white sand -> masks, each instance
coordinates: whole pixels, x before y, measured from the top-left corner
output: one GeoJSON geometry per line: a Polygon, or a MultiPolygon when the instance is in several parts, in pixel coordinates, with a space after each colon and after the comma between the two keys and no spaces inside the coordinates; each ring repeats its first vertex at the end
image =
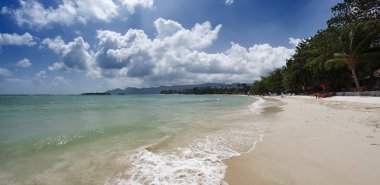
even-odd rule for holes
{"type": "Polygon", "coordinates": [[[293,96],[282,99],[279,97],[275,98],[282,101],[286,104],[280,107],[284,110],[270,115],[272,122],[263,142],[258,143],[255,149],[250,153],[226,161],[228,166],[225,180],[231,185],[257,184],[262,185],[282,184],[307,185],[335,185],[339,184],[350,185],[380,185],[380,97],[337,97],[322,99],[318,99],[311,97],[303,97],[293,96]]]}
{"type": "MultiPolygon", "coordinates": [[[[380,97],[375,97],[357,96],[333,96],[335,97],[324,98],[320,98],[321,101],[335,101],[344,102],[349,103],[347,102],[354,103],[361,103],[376,104],[380,104],[380,97]]],[[[315,97],[307,96],[288,96],[286,97],[295,98],[300,98],[311,99],[315,99],[315,97]]]]}

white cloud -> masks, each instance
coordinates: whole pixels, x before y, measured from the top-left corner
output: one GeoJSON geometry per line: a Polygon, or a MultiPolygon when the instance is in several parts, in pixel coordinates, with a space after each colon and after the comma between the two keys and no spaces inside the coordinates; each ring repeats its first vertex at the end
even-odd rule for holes
{"type": "Polygon", "coordinates": [[[45,83],[45,79],[47,78],[46,71],[42,70],[43,71],[40,71],[33,76],[35,77],[33,77],[31,82],[32,82],[36,85],[44,85],[45,83]]]}
{"type": "Polygon", "coordinates": [[[122,5],[126,6],[126,7],[130,14],[134,14],[136,7],[141,6],[139,7],[146,8],[152,8],[154,3],[154,1],[152,0],[119,0],[122,4],[122,5]]]}
{"type": "Polygon", "coordinates": [[[0,47],[6,45],[13,45],[22,46],[20,45],[32,46],[36,44],[32,35],[27,32],[22,35],[20,35],[16,33],[11,34],[5,33],[0,33],[0,47]]]}
{"type": "Polygon", "coordinates": [[[231,43],[231,47],[226,51],[217,53],[208,53],[203,50],[210,46],[218,37],[221,25],[214,27],[208,22],[194,25],[191,29],[187,29],[177,22],[160,18],[154,22],[157,33],[154,38],[149,38],[143,30],[130,29],[124,34],[107,30],[97,30],[98,45],[91,50],[88,44],[80,37],[75,38],[72,42],[65,43],[60,37],[44,39],[42,43],[61,56],[60,61],[50,66],[48,70],[71,70],[84,71],[91,76],[101,78],[115,87],[126,86],[151,86],[177,84],[190,84],[210,82],[224,82],[228,83],[239,82],[252,82],[276,68],[283,66],[294,53],[294,48],[274,47],[268,44],[256,44],[247,48],[235,43],[231,43]]]}
{"type": "Polygon", "coordinates": [[[28,58],[25,58],[21,60],[16,63],[16,66],[21,67],[27,68],[31,66],[32,64],[28,58]]]}
{"type": "Polygon", "coordinates": [[[58,71],[63,70],[61,71],[68,70],[68,68],[62,63],[60,62],[56,62],[54,63],[50,66],[48,66],[48,70],[51,71],[58,71]]]}
{"type": "Polygon", "coordinates": [[[1,14],[5,14],[9,13],[9,11],[7,7],[2,7],[0,11],[1,14]]]}
{"type": "Polygon", "coordinates": [[[181,24],[171,20],[167,20],[160,18],[154,22],[156,29],[158,33],[157,37],[156,42],[164,44],[167,46],[175,48],[181,47],[185,47],[189,49],[202,49],[207,47],[211,45],[213,41],[217,39],[218,34],[222,26],[223,25],[219,25],[212,29],[210,22],[207,21],[201,24],[197,24],[190,30],[183,28],[181,24]]]}
{"type": "Polygon", "coordinates": [[[61,37],[57,37],[53,39],[47,38],[42,41],[42,44],[46,45],[50,49],[60,55],[61,57],[59,62],[55,63],[51,66],[49,66],[49,70],[87,70],[92,61],[92,57],[90,51],[89,52],[90,47],[88,43],[84,41],[82,37],[78,37],[74,39],[75,40],[66,44],[61,37]]]}
{"type": "Polygon", "coordinates": [[[190,30],[184,28],[178,23],[170,20],[166,20],[159,18],[154,23],[158,33],[156,38],[152,40],[141,30],[130,29],[125,35],[107,30],[104,31],[100,30],[97,37],[100,41],[98,45],[98,50],[95,54],[95,61],[101,72],[105,76],[113,77],[117,76],[144,77],[158,73],[158,65],[161,63],[166,61],[166,57],[172,57],[171,54],[180,54],[180,52],[195,49],[202,49],[210,45],[216,39],[221,26],[220,24],[213,30],[209,21],[202,24],[197,24],[190,30]]]}
{"type": "Polygon", "coordinates": [[[289,44],[293,46],[293,47],[297,47],[300,42],[302,42],[302,39],[296,38],[294,38],[290,37],[289,40],[289,44]]]}
{"type": "Polygon", "coordinates": [[[57,36],[57,37],[53,39],[47,38],[42,41],[42,44],[47,46],[48,48],[52,50],[58,54],[64,51],[65,49],[66,51],[66,45],[64,41],[63,41],[61,36],[57,36]]]}
{"type": "Polygon", "coordinates": [[[15,83],[25,83],[26,81],[22,79],[16,78],[6,78],[5,80],[6,82],[15,83]]]}
{"type": "Polygon", "coordinates": [[[60,4],[55,10],[51,7],[45,8],[41,3],[36,0],[20,1],[20,8],[18,9],[10,10],[11,14],[15,19],[18,25],[22,26],[22,25],[26,24],[30,26],[42,27],[46,26],[51,23],[67,24],[72,24],[75,20],[77,13],[77,11],[74,3],[70,1],[64,0],[62,4],[60,4]]]}
{"type": "Polygon", "coordinates": [[[38,80],[47,78],[46,73],[47,72],[43,70],[39,72],[34,75],[34,79],[38,80]]]}
{"type": "Polygon", "coordinates": [[[225,4],[228,5],[232,5],[234,2],[234,0],[225,0],[225,4]]]}
{"type": "Polygon", "coordinates": [[[108,22],[114,17],[118,15],[118,6],[111,0],[81,0],[79,1],[73,1],[75,2],[77,6],[78,18],[84,22],[93,19],[101,21],[108,22]]]}
{"type": "Polygon", "coordinates": [[[185,84],[209,82],[251,82],[275,68],[284,65],[286,61],[294,53],[294,49],[282,47],[273,47],[268,44],[258,44],[248,48],[243,47],[235,43],[231,43],[231,48],[224,52],[220,53],[207,53],[202,50],[212,44],[217,38],[222,25],[212,28],[210,23],[196,24],[192,29],[185,29],[182,25],[177,22],[160,18],[154,22],[157,32],[156,38],[151,39],[141,30],[130,29],[125,35],[107,30],[99,30],[97,37],[99,41],[95,55],[95,63],[97,74],[104,77],[109,78],[111,82],[120,85],[120,80],[129,83],[124,85],[144,85],[146,86],[168,84],[185,84]]]}
{"type": "Polygon", "coordinates": [[[53,78],[52,81],[52,85],[55,86],[60,86],[65,85],[69,82],[63,77],[61,76],[57,76],[53,78]]]}
{"type": "Polygon", "coordinates": [[[112,0],[64,0],[60,1],[56,8],[50,7],[46,7],[37,0],[27,0],[29,1],[20,0],[20,7],[17,9],[13,9],[6,7],[2,7],[1,13],[13,15],[18,25],[27,25],[40,28],[53,24],[70,25],[79,22],[85,24],[89,21],[99,21],[108,22],[112,19],[120,15],[120,6],[124,5],[131,15],[134,13],[136,7],[140,6],[144,8],[151,8],[153,5],[153,0],[118,0],[120,1],[112,0]]]}
{"type": "Polygon", "coordinates": [[[12,75],[12,72],[5,68],[1,68],[0,66],[0,77],[6,77],[12,75]]]}
{"type": "Polygon", "coordinates": [[[166,37],[167,37],[171,36],[184,29],[180,23],[170,20],[166,20],[161,18],[158,18],[154,23],[157,33],[157,38],[159,39],[163,39],[166,37]]]}

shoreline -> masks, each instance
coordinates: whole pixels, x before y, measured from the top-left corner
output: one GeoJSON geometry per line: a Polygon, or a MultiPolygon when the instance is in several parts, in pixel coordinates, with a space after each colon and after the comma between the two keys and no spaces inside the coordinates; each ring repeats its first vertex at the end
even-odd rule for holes
{"type": "Polygon", "coordinates": [[[284,104],[266,109],[263,114],[270,122],[268,130],[264,135],[263,141],[257,143],[254,151],[223,161],[228,165],[225,181],[231,185],[257,184],[264,185],[291,184],[363,184],[374,185],[379,183],[378,174],[380,174],[380,157],[380,104],[380,98],[376,97],[371,98],[349,97],[337,97],[321,99],[310,97],[287,96],[282,99],[278,97],[269,97],[269,101],[274,100],[282,102],[284,104]]]}

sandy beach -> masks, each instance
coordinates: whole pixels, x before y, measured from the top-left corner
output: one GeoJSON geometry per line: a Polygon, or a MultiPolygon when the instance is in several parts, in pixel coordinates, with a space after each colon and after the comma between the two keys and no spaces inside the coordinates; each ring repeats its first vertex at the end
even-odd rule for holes
{"type": "Polygon", "coordinates": [[[335,97],[323,99],[318,99],[310,97],[289,97],[276,97],[272,98],[282,101],[283,105],[279,106],[280,111],[266,110],[270,121],[270,125],[262,141],[257,144],[255,149],[249,153],[227,160],[228,169],[225,179],[230,185],[274,185],[278,184],[307,185],[335,185],[339,184],[350,185],[375,185],[379,184],[380,164],[380,97],[335,97]]]}

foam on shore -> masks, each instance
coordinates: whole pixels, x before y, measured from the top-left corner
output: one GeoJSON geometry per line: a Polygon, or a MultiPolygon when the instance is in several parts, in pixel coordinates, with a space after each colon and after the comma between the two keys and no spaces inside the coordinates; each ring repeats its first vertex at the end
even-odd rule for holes
{"type": "Polygon", "coordinates": [[[177,184],[181,185],[202,184],[215,185],[228,184],[223,180],[225,176],[227,165],[222,161],[252,150],[257,142],[261,140],[266,126],[264,123],[256,123],[254,124],[245,124],[239,127],[230,128],[221,130],[215,133],[196,140],[186,147],[182,148],[178,148],[172,152],[156,152],[150,151],[148,147],[141,148],[123,157],[118,160],[119,165],[127,165],[131,167],[128,170],[119,174],[118,177],[109,179],[105,184],[117,184],[121,185],[128,184],[177,184]]]}
{"type": "Polygon", "coordinates": [[[260,97],[256,99],[258,100],[256,101],[249,106],[249,110],[258,114],[262,113],[265,107],[266,100],[264,100],[264,99],[260,97]]]}

